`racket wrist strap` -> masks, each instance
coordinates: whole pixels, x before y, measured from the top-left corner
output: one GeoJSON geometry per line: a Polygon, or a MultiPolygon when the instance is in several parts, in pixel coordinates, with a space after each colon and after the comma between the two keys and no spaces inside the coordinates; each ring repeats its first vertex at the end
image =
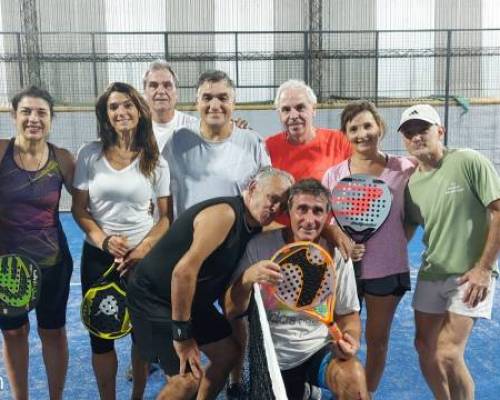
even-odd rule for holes
{"type": "Polygon", "coordinates": [[[183,341],[188,340],[193,338],[193,333],[192,324],[191,320],[185,321],[180,321],[172,320],[172,337],[174,341],[183,341]]]}
{"type": "Polygon", "coordinates": [[[101,246],[102,250],[109,253],[109,242],[113,235],[107,235],[102,242],[102,244],[101,246]]]}

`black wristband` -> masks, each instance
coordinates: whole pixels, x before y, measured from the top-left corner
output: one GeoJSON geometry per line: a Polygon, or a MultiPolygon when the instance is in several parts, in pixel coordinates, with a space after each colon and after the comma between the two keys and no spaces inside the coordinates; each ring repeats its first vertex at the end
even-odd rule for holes
{"type": "Polygon", "coordinates": [[[109,253],[109,242],[111,238],[114,235],[107,235],[103,241],[101,246],[103,251],[105,251],[109,253]]]}
{"type": "Polygon", "coordinates": [[[188,340],[193,338],[192,329],[192,325],[191,320],[185,321],[178,321],[172,320],[172,336],[173,340],[178,341],[183,341],[188,340]]]}

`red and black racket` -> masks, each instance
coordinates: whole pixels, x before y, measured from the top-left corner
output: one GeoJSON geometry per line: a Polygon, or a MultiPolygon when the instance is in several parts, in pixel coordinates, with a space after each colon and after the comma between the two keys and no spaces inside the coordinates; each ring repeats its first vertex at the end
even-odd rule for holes
{"type": "Polygon", "coordinates": [[[302,312],[327,325],[334,340],[342,339],[342,334],[334,321],[334,317],[336,293],[336,270],[335,265],[329,253],[320,246],[311,242],[300,241],[283,246],[279,251],[275,253],[271,260],[279,265],[283,280],[274,288],[273,295],[281,302],[293,310],[302,312]]]}
{"type": "MultiPolygon", "coordinates": [[[[357,243],[364,243],[383,225],[389,214],[392,202],[392,195],[388,186],[384,181],[376,177],[370,175],[354,174],[339,181],[332,190],[332,208],[335,219],[345,232],[357,243]]],[[[361,262],[355,262],[354,266],[357,278],[361,273],[361,262]]]]}

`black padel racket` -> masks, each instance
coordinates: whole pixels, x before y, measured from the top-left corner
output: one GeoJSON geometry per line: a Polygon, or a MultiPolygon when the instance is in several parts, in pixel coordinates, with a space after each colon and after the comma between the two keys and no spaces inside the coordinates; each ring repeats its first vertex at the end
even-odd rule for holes
{"type": "Polygon", "coordinates": [[[278,300],[293,310],[303,312],[327,325],[333,339],[338,340],[342,339],[342,334],[334,321],[334,317],[336,293],[336,267],[329,253],[320,246],[311,242],[299,241],[284,246],[274,254],[271,260],[279,265],[283,279],[280,284],[275,287],[273,293],[278,300]]]}
{"type": "Polygon", "coordinates": [[[104,339],[118,339],[128,334],[132,329],[129,313],[126,304],[126,285],[124,279],[121,279],[116,269],[119,263],[113,263],[97,282],[92,285],[86,292],[82,301],[81,308],[81,318],[85,327],[94,335],[104,339]]]}
{"type": "MultiPolygon", "coordinates": [[[[336,220],[345,232],[357,243],[364,243],[383,225],[389,214],[392,202],[392,195],[388,186],[384,181],[374,176],[359,174],[355,174],[341,179],[335,186],[332,191],[332,209],[336,220]]],[[[357,278],[361,273],[361,262],[355,262],[354,266],[357,278]]]]}
{"type": "Polygon", "coordinates": [[[25,256],[17,254],[0,255],[0,315],[10,317],[19,316],[28,312],[34,308],[37,304],[40,296],[41,286],[41,271],[39,266],[32,260],[25,256]]]}

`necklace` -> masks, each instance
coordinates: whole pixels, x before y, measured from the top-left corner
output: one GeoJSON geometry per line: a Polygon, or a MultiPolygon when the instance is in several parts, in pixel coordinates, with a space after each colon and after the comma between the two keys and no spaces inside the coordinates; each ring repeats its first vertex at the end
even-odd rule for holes
{"type": "MultiPolygon", "coordinates": [[[[349,176],[352,176],[351,167],[352,162],[352,158],[349,158],[347,162],[348,172],[349,172],[349,176]]],[[[383,154],[384,162],[384,169],[386,164],[387,165],[389,158],[388,154],[383,154]]]]}
{"type": "Polygon", "coordinates": [[[38,160],[38,164],[37,165],[36,170],[32,171],[28,170],[25,166],[22,158],[20,150],[18,148],[18,157],[21,164],[21,166],[24,172],[26,172],[28,179],[29,184],[31,185],[37,181],[39,180],[39,176],[35,175],[33,178],[30,173],[31,172],[38,172],[40,169],[40,167],[45,155],[45,147],[41,156],[38,160]]]}

